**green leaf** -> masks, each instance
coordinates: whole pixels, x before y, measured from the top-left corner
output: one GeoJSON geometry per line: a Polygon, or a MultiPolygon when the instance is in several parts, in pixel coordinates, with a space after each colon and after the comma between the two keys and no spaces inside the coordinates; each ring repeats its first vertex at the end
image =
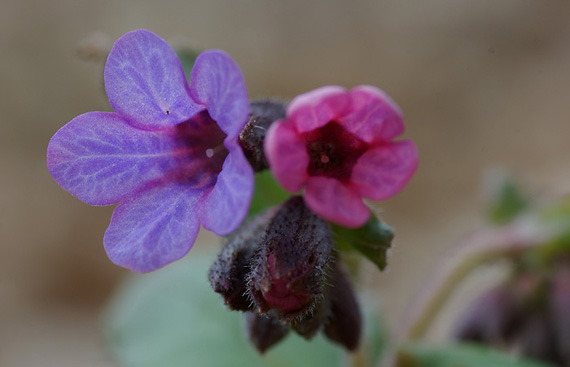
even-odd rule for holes
{"type": "Polygon", "coordinates": [[[369,308],[365,302],[364,312],[368,321],[365,326],[365,334],[364,347],[366,351],[369,366],[379,366],[384,352],[385,352],[388,341],[387,329],[385,324],[379,313],[375,312],[371,304],[369,308]]]}
{"type": "Polygon", "coordinates": [[[412,343],[405,346],[400,352],[397,366],[400,367],[505,367],[554,367],[548,363],[525,359],[501,352],[491,348],[472,344],[456,344],[445,346],[432,346],[420,343],[412,343]]]}
{"type": "Polygon", "coordinates": [[[255,175],[255,189],[248,216],[251,217],[262,212],[270,207],[280,204],[290,197],[291,195],[287,192],[277,183],[269,170],[266,170],[255,175]]]}
{"type": "Polygon", "coordinates": [[[372,213],[370,219],[364,226],[354,229],[348,228],[333,224],[332,227],[335,238],[335,245],[338,249],[345,250],[349,250],[354,249],[376,264],[381,271],[387,266],[387,252],[391,245],[394,235],[392,228],[386,224],[379,220],[377,216],[372,213]]]}
{"type": "Polygon", "coordinates": [[[228,311],[223,305],[222,299],[210,288],[207,278],[207,271],[214,258],[192,254],[186,258],[153,273],[131,276],[121,287],[104,314],[104,331],[107,341],[119,367],[155,367],[159,366],[178,367],[198,366],[203,367],[260,367],[264,366],[279,367],[297,366],[302,367],[330,367],[341,366],[346,357],[341,349],[327,341],[320,335],[309,342],[292,333],[281,343],[261,357],[248,342],[242,328],[242,313],[228,311]]]}
{"type": "Polygon", "coordinates": [[[185,75],[188,80],[190,79],[191,72],[196,59],[201,51],[197,51],[192,49],[186,48],[180,48],[175,51],[182,65],[185,75]]]}
{"type": "Polygon", "coordinates": [[[493,188],[495,192],[493,196],[494,198],[489,211],[489,216],[492,222],[498,224],[504,224],[509,222],[525,210],[529,204],[528,199],[523,194],[515,180],[508,176],[505,176],[498,179],[493,188]]]}

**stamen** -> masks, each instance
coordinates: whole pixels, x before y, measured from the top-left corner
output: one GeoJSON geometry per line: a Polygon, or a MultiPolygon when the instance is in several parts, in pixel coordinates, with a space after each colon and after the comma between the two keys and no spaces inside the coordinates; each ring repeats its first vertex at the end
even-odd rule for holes
{"type": "Polygon", "coordinates": [[[213,157],[214,153],[214,150],[210,148],[206,150],[206,156],[209,158],[213,157]]]}
{"type": "Polygon", "coordinates": [[[321,162],[324,164],[328,163],[330,160],[330,159],[327,155],[323,154],[321,157],[321,162]]]}

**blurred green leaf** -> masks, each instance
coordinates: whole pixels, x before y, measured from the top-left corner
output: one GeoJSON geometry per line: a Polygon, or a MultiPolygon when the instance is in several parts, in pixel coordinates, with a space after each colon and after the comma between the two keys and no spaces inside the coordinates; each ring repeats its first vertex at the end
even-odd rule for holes
{"type": "Polygon", "coordinates": [[[356,250],[377,265],[381,271],[387,266],[387,250],[391,247],[391,243],[394,237],[394,233],[392,228],[378,219],[378,217],[372,212],[371,217],[365,225],[359,228],[354,229],[348,228],[333,224],[332,227],[335,240],[335,246],[341,250],[356,250]]]}
{"type": "Polygon", "coordinates": [[[191,80],[190,79],[191,72],[196,59],[201,51],[198,51],[187,48],[180,48],[175,51],[182,65],[187,80],[191,80]]]}
{"type": "Polygon", "coordinates": [[[382,357],[388,343],[386,328],[384,322],[379,314],[373,311],[367,311],[365,307],[365,312],[371,320],[365,327],[366,328],[365,332],[366,338],[365,343],[365,347],[367,351],[367,357],[370,362],[368,366],[379,366],[382,357]]]}
{"type": "Polygon", "coordinates": [[[456,344],[445,346],[432,346],[420,343],[412,343],[405,346],[400,352],[397,366],[400,367],[504,367],[554,367],[546,362],[540,362],[513,356],[496,350],[491,348],[470,344],[456,344]]]}
{"type": "Polygon", "coordinates": [[[512,177],[508,176],[504,176],[498,180],[495,184],[493,197],[493,201],[489,210],[489,217],[492,222],[498,224],[505,224],[512,220],[527,208],[529,204],[528,199],[523,194],[520,188],[512,177]]]}
{"type": "Polygon", "coordinates": [[[291,195],[287,192],[277,183],[269,170],[266,170],[255,175],[255,189],[248,216],[251,217],[262,212],[268,208],[280,204],[290,197],[291,195]]]}
{"type": "Polygon", "coordinates": [[[570,202],[568,198],[563,198],[554,204],[540,209],[536,217],[541,228],[549,233],[549,238],[546,239],[542,245],[536,248],[534,253],[538,255],[546,266],[550,266],[551,261],[562,253],[567,255],[570,250],[570,202]]]}
{"type": "Polygon", "coordinates": [[[222,299],[210,288],[207,278],[207,272],[213,258],[194,254],[154,273],[131,276],[121,287],[104,314],[104,332],[109,346],[120,367],[155,367],[159,366],[178,367],[198,366],[203,367],[260,367],[264,366],[279,367],[329,367],[340,366],[345,359],[345,354],[340,348],[328,342],[320,335],[309,342],[292,333],[279,345],[260,356],[248,342],[242,329],[242,313],[228,311],[223,305],[222,299]]]}

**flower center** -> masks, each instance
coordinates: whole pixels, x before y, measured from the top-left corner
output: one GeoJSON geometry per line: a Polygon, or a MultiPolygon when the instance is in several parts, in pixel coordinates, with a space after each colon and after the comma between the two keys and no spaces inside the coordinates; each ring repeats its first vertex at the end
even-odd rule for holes
{"type": "Polygon", "coordinates": [[[221,172],[224,161],[229,152],[223,143],[227,135],[220,129],[216,122],[212,119],[207,111],[202,111],[189,120],[179,124],[175,128],[174,133],[175,149],[174,153],[176,164],[174,168],[175,174],[177,181],[199,188],[206,188],[214,185],[217,179],[217,175],[221,172]]]}
{"type": "Polygon", "coordinates": [[[308,173],[312,176],[322,176],[334,178],[344,182],[349,181],[352,171],[354,165],[358,159],[368,148],[367,144],[356,136],[345,129],[336,121],[331,121],[322,127],[302,134],[305,141],[307,151],[309,155],[309,160],[308,173]]]}

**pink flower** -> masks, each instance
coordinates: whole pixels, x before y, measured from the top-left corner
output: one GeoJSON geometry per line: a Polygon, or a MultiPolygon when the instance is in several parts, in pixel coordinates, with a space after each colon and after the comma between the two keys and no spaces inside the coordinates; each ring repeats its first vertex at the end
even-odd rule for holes
{"type": "Polygon", "coordinates": [[[327,220],[348,227],[361,227],[369,219],[370,211],[362,199],[382,200],[390,197],[401,191],[416,170],[418,163],[418,150],[411,140],[394,141],[404,130],[402,114],[398,106],[380,89],[370,86],[359,86],[349,91],[337,86],[326,86],[296,97],[289,105],[286,112],[286,119],[275,122],[267,133],[264,147],[270,168],[279,183],[289,192],[297,192],[305,187],[304,199],[308,207],[327,220]]]}

